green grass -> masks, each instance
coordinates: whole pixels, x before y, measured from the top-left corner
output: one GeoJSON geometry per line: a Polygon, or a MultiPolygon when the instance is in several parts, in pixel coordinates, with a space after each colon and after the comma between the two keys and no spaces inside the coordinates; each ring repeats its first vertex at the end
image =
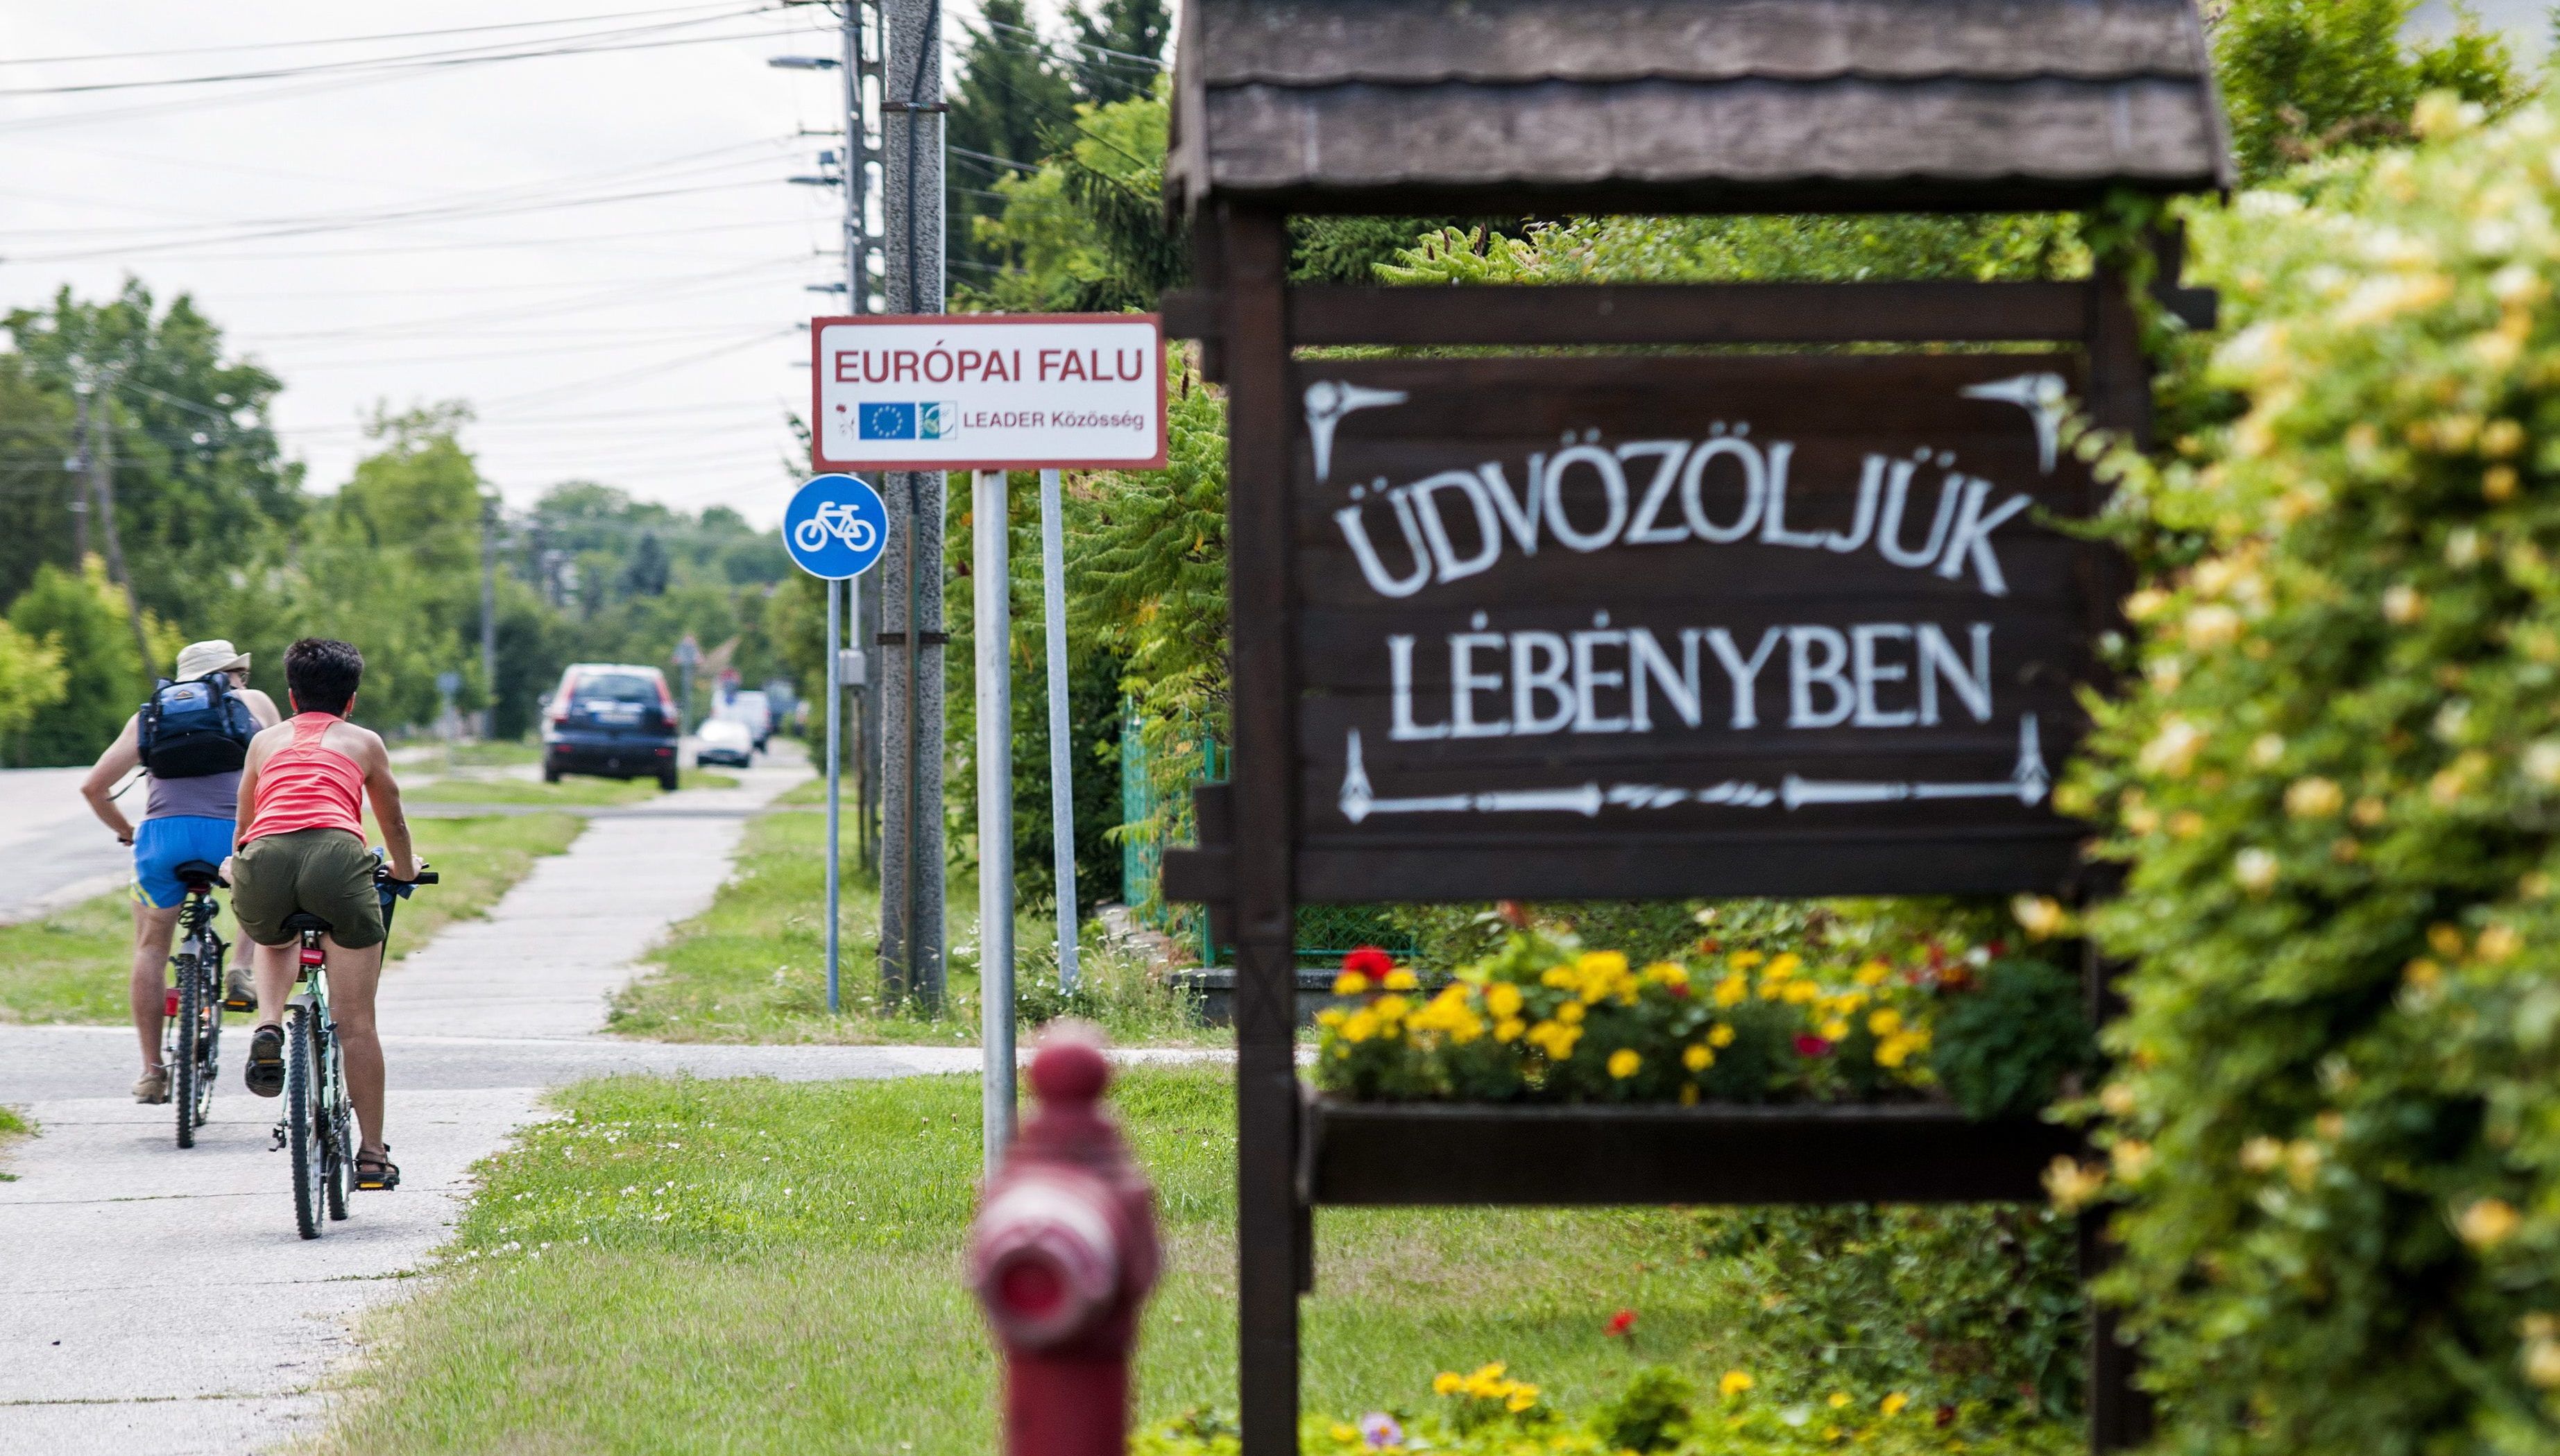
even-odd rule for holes
{"type": "MultiPolygon", "coordinates": [[[[654,777],[628,780],[572,776],[553,784],[516,777],[439,778],[404,792],[405,801],[423,804],[463,803],[516,805],[608,806],[645,802],[663,794],[654,777]]],[[[680,788],[729,788],[738,785],[734,775],[680,768],[680,788]]]]}
{"type": "MultiPolygon", "coordinates": [[[[940,1077],[889,1082],[794,1083],[618,1078],[580,1083],[557,1095],[564,1114],[492,1161],[430,1287],[414,1304],[378,1316],[376,1354],[329,1439],[340,1452],[674,1452],[714,1446],[727,1452],[978,1453],[994,1450],[995,1363],[976,1307],[960,1278],[978,1164],[976,1080],[940,1077]]],[[[1318,1290],[1305,1304],[1303,1396],[1310,1412],[1428,1406],[1433,1374],[1501,1359],[1573,1412],[1613,1395],[1639,1366],[1667,1362],[1705,1385],[1729,1368],[1753,1372],[1766,1401],[1817,1399],[1839,1384],[1805,1354],[1753,1346],[1740,1333],[1764,1304],[1785,1298],[1740,1261],[1702,1256],[1708,1213],[1656,1211],[1327,1210],[1318,1214],[1318,1290]],[[1634,1347],[1606,1337],[1605,1322],[1620,1307],[1641,1313],[1634,1347]]],[[[1124,1070],[1112,1099],[1159,1194],[1169,1269],[1144,1325],[1137,1402],[1145,1419],[1233,1404],[1233,1119],[1223,1067],[1124,1070]]]]}
{"type": "Polygon", "coordinates": [[[538,741],[517,741],[471,742],[434,745],[416,759],[401,765],[403,773],[442,773],[462,769],[514,766],[539,762],[542,750],[538,741]]]}
{"type": "MultiPolygon", "coordinates": [[[[706,912],[680,925],[653,958],[660,969],[617,996],[607,1026],[622,1035],[672,1041],[761,1043],[975,1043],[978,1023],[974,890],[955,884],[948,892],[949,992],[947,1014],[931,1019],[880,1006],[877,966],[878,892],[848,868],[841,924],[840,987],[846,1015],[829,1016],[824,1005],[824,815],[781,811],[751,821],[730,877],[706,912]]],[[[1071,1003],[1055,993],[1054,923],[1042,908],[1017,917],[1018,1009],[1027,1023],[1069,1012],[1099,1023],[1116,1044],[1218,1044],[1229,1034],[1196,1027],[1184,1000],[1150,980],[1144,962],[1107,944],[1089,921],[1079,950],[1084,989],[1071,1003]]]]}
{"type": "MultiPolygon", "coordinates": [[[[36,1129],[31,1119],[15,1109],[5,1105],[0,1105],[0,1159],[4,1159],[13,1145],[34,1135],[36,1129]]],[[[0,1170],[0,1182],[15,1181],[15,1175],[0,1170]]]]}
{"type": "MultiPolygon", "coordinates": [[[[126,891],[115,891],[77,903],[42,919],[0,927],[0,1022],[121,1024],[128,1020],[127,973],[133,952],[131,901],[126,891]]],[[[419,855],[431,861],[443,879],[400,906],[391,949],[395,958],[423,944],[438,928],[456,918],[481,913],[529,871],[535,858],[562,852],[584,827],[583,818],[566,814],[413,820],[412,828],[419,855]]],[[[237,943],[239,927],[226,911],[221,932],[237,943]]]]}

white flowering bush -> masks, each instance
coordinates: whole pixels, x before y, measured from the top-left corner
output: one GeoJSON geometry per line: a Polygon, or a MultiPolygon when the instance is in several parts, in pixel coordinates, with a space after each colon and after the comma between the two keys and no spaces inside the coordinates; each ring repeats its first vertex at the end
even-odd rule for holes
{"type": "Polygon", "coordinates": [[[2440,97],[2419,107],[2422,144],[2349,162],[2195,220],[2202,261],[2238,324],[2211,367],[2246,409],[2159,469],[2118,452],[2119,511],[2193,556],[2126,603],[2139,631],[2140,678],[2111,706],[2063,802],[2100,820],[2131,881],[2094,924],[2105,945],[2131,960],[2129,1014],[2108,1033],[2122,1067],[2098,1098],[2112,1163],[2056,1172],[2064,1200],[2117,1199],[2126,1257],[2105,1285],[2143,1337],[2168,1451],[2545,1452],[2560,1450],[2560,119],[2536,105],[2494,124],[2440,97]]]}

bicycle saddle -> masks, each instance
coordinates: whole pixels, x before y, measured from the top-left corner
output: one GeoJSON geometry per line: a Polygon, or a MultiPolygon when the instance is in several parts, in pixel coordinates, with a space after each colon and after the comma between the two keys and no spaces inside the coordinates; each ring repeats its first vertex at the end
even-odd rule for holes
{"type": "Polygon", "coordinates": [[[218,865],[200,860],[191,860],[175,865],[172,874],[191,890],[199,890],[217,887],[228,888],[228,883],[222,879],[218,865]]]}
{"type": "Polygon", "coordinates": [[[306,911],[295,911],[283,920],[280,928],[288,932],[299,933],[309,931],[329,932],[333,928],[329,921],[306,911]]]}

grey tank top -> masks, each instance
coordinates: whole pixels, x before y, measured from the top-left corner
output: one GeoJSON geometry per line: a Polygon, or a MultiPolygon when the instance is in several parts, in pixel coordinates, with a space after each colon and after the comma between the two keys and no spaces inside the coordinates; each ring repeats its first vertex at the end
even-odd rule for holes
{"type": "Polygon", "coordinates": [[[197,816],[236,821],[238,788],[241,776],[239,770],[187,778],[165,779],[146,773],[148,793],[144,818],[148,820],[179,816],[197,816]]]}

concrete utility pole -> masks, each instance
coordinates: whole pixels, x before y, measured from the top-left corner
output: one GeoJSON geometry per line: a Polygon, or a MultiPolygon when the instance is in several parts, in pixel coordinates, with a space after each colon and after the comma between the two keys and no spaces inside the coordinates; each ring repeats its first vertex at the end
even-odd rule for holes
{"type": "Polygon", "coordinates": [[[76,388],[76,451],[65,463],[74,483],[68,506],[75,526],[75,569],[83,569],[90,548],[87,499],[90,489],[88,478],[89,402],[87,390],[76,388]]]}
{"type": "MultiPolygon", "coordinates": [[[[943,615],[941,602],[945,476],[938,472],[889,472],[883,482],[890,543],[882,568],[880,691],[883,751],[880,956],[884,998],[893,1001],[910,994],[929,1012],[943,1004],[945,940],[943,866],[943,615]]],[[[940,0],[883,0],[885,93],[882,98],[885,290],[891,311],[938,315],[944,302],[943,138],[940,0]]]]}
{"type": "Polygon", "coordinates": [[[480,716],[480,735],[484,741],[495,739],[495,711],[497,700],[495,634],[495,569],[498,503],[496,496],[484,498],[481,519],[481,610],[480,653],[486,702],[480,716]]]}
{"type": "Polygon", "coordinates": [[[87,466],[93,499],[97,511],[111,578],[121,586],[128,610],[128,622],[137,650],[137,661],[147,684],[159,677],[146,637],[141,609],[122,555],[114,504],[112,477],[112,441],[108,426],[112,414],[104,392],[112,388],[117,371],[107,370],[76,379],[74,388],[83,407],[94,393],[97,397],[94,408],[81,408],[81,452],[87,466]]]}

